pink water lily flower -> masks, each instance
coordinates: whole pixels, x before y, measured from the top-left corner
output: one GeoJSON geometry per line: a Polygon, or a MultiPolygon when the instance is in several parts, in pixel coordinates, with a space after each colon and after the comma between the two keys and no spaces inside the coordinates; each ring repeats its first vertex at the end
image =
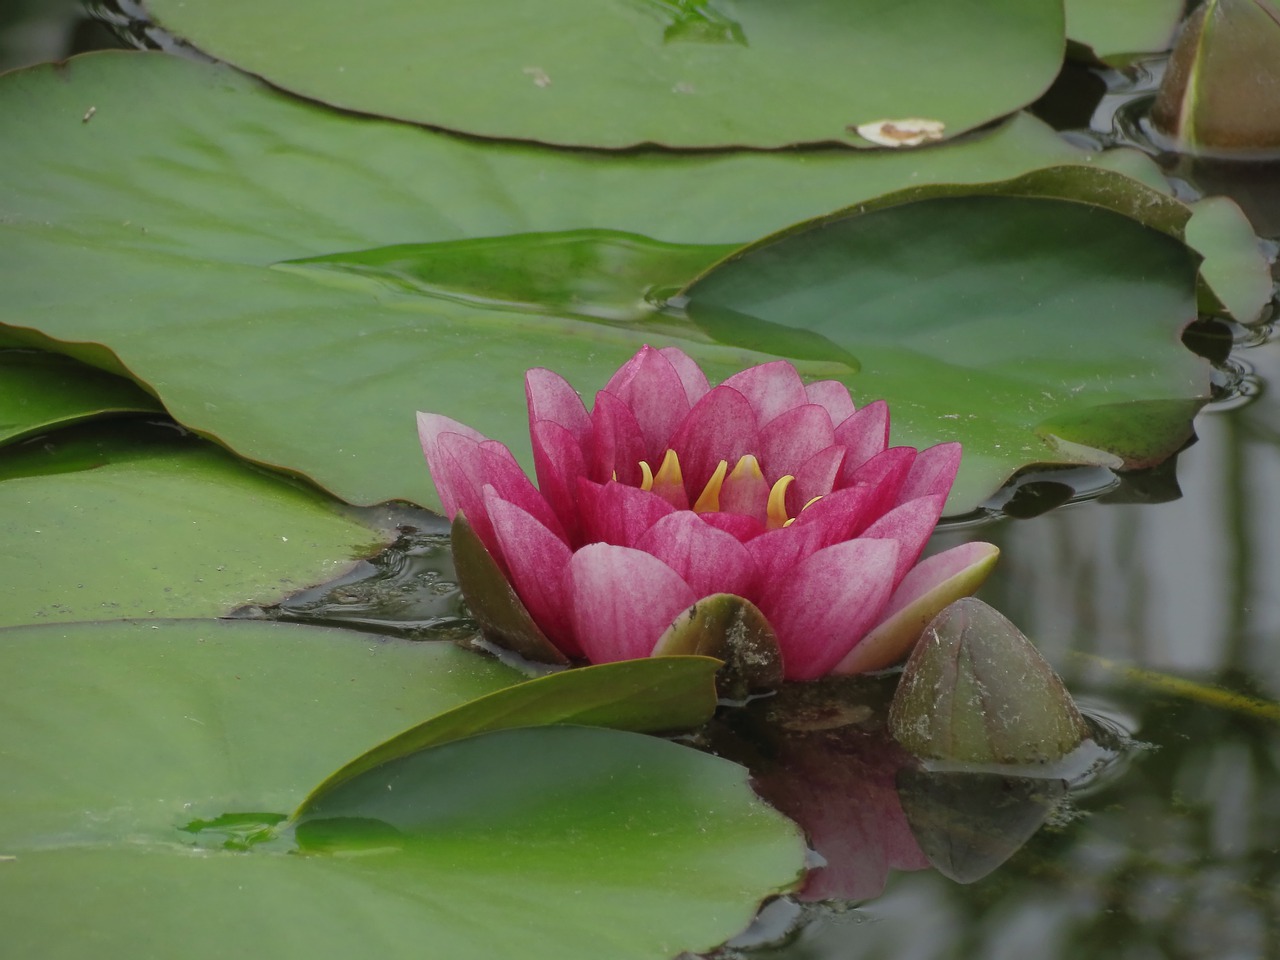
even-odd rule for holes
{"type": "Polygon", "coordinates": [[[969,543],[917,562],[939,518],[960,462],[960,444],[948,442],[922,450],[888,446],[889,414],[883,401],[856,408],[846,387],[835,381],[804,382],[791,364],[780,360],[746,369],[713,388],[695,362],[679,349],[645,347],[620,368],[598,394],[590,412],[567,381],[545,368],[527,371],[526,388],[537,488],[504,445],[438,413],[418,414],[420,441],[444,508],[451,518],[462,512],[546,637],[565,654],[598,663],[650,656],[675,619],[704,597],[731,593],[758,606],[776,634],[788,680],[877,669],[901,660],[935,613],[981,584],[999,551],[988,543],[969,543]]]}

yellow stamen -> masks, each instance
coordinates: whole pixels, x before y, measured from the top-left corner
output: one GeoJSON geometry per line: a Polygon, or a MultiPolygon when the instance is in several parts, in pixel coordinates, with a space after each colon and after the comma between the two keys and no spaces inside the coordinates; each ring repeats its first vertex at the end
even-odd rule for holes
{"type": "Polygon", "coordinates": [[[673,449],[667,449],[653,484],[660,488],[669,487],[683,487],[683,477],[677,454],[673,449]]]}
{"type": "Polygon", "coordinates": [[[721,460],[718,466],[692,508],[696,513],[711,512],[717,512],[719,508],[719,497],[728,469],[727,461],[721,460]]]}
{"type": "Polygon", "coordinates": [[[788,521],[785,506],[785,501],[787,490],[795,478],[791,475],[787,475],[780,478],[772,487],[769,494],[767,509],[767,529],[775,529],[785,526],[788,521]]]}
{"type": "Polygon", "coordinates": [[[785,528],[790,526],[795,523],[796,518],[789,518],[781,525],[785,528]]]}
{"type": "Polygon", "coordinates": [[[802,511],[822,499],[821,495],[814,497],[804,504],[800,511],[802,511]]]}
{"type": "Polygon", "coordinates": [[[646,461],[642,460],[638,462],[642,473],[642,481],[639,489],[645,491],[649,491],[653,488],[654,477],[650,467],[646,461]]]}
{"type": "Polygon", "coordinates": [[[615,483],[617,480],[617,471],[615,470],[613,471],[612,472],[612,479],[615,483]]]}
{"type": "Polygon", "coordinates": [[[728,481],[741,482],[745,480],[763,480],[763,474],[754,455],[747,454],[741,457],[728,477],[728,481]]]}

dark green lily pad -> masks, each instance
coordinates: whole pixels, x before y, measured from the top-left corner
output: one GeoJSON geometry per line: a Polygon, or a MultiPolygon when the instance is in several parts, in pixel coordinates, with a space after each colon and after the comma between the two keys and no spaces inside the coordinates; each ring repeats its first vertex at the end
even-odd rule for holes
{"type": "Polygon", "coordinates": [[[183,617],[224,615],[247,602],[270,603],[301,587],[331,579],[358,558],[375,552],[389,535],[343,505],[300,484],[247,465],[210,443],[175,437],[172,426],[106,432],[63,431],[38,446],[9,450],[0,456],[0,535],[7,547],[0,556],[0,577],[6,585],[5,602],[0,605],[0,625],[158,616],[183,617]]]}
{"type": "MultiPolygon", "coordinates": [[[[1022,466],[1033,463],[1091,463],[1135,467],[1148,465],[1174,452],[1189,437],[1191,417],[1209,395],[1208,365],[1179,344],[1179,333],[1196,315],[1196,258],[1175,238],[1100,206],[1053,198],[1061,185],[1051,170],[1010,184],[974,189],[937,188],[883,200],[764,240],[715,267],[687,290],[687,313],[714,336],[729,336],[742,316],[811,330],[856,353],[863,369],[848,381],[858,401],[890,397],[895,441],[919,446],[948,438],[964,442],[965,460],[948,509],[969,510],[1022,466]]],[[[1149,198],[1154,220],[1171,230],[1187,209],[1153,192],[1149,198]]],[[[1121,179],[1103,171],[1072,170],[1063,175],[1097,181],[1084,195],[1105,198],[1107,185],[1121,179]]],[[[1127,180],[1120,208],[1131,206],[1127,180]]]]}
{"type": "Polygon", "coordinates": [[[742,767],[662,740],[609,730],[556,728],[510,731],[436,747],[410,761],[425,790],[347,794],[340,822],[311,820],[295,839],[263,837],[324,773],[423,714],[444,710],[513,682],[515,672],[450,645],[377,640],[321,628],[238,622],[150,622],[12,628],[0,632],[0,672],[8,687],[0,707],[0,924],[14,956],[178,957],[201,960],[231,956],[342,958],[372,953],[390,960],[436,955],[465,960],[510,956],[558,960],[665,960],[684,948],[707,949],[747,924],[760,898],[792,884],[803,862],[803,843],[795,827],[753,797],[742,767]]]}
{"type": "Polygon", "coordinates": [[[100,417],[133,413],[163,413],[163,406],[131,381],[85,365],[63,355],[22,350],[2,350],[0,354],[0,446],[46,431],[100,417]]]}
{"type": "MultiPolygon", "coordinates": [[[[1029,116],[944,150],[697,155],[645,153],[612,156],[470,142],[399,124],[355,118],[293,100],[225,68],[153,54],[111,52],[0,77],[0,167],[11,173],[0,184],[1,323],[47,334],[42,344],[100,363],[119,363],[156,391],[174,417],[251,459],[301,473],[353,503],[405,499],[437,506],[413,429],[414,409],[433,410],[462,420],[529,457],[521,374],[530,365],[550,366],[590,393],[644,342],[675,343],[696,356],[715,380],[770,355],[713,343],[696,326],[656,315],[628,323],[495,308],[412,292],[347,272],[271,265],[341,253],[503,236],[609,230],[680,246],[744,243],[798,221],[918,182],[988,182],[1049,164],[1088,160],[1029,116]]],[[[801,365],[811,377],[849,371],[848,366],[816,361],[801,365]]],[[[1139,157],[1121,152],[1113,156],[1131,168],[1139,157]]],[[[644,299],[633,282],[624,298],[644,299]]]]}
{"type": "Polygon", "coordinates": [[[509,728],[558,724],[595,725],[640,732],[677,732],[697,727],[709,721],[717,704],[714,676],[721,662],[708,657],[672,656],[642,660],[622,661],[569,670],[520,683],[438,715],[403,732],[347,763],[312,791],[294,816],[303,817],[342,785],[385,764],[395,762],[424,749],[469,736],[509,728]]]}
{"type": "Polygon", "coordinates": [[[980,13],[950,0],[922,0],[907,5],[869,0],[799,0],[783,5],[714,0],[568,0],[534,6],[510,0],[480,6],[418,0],[370,0],[360,5],[334,0],[151,0],[146,7],[161,24],[206,52],[290,90],[340,107],[493,137],[603,147],[656,143],[675,147],[740,146],[766,147],[850,140],[852,126],[883,119],[924,117],[944,122],[948,136],[969,130],[1029,104],[1052,82],[1062,58],[1063,14],[1056,0],[985,0],[980,13]]]}

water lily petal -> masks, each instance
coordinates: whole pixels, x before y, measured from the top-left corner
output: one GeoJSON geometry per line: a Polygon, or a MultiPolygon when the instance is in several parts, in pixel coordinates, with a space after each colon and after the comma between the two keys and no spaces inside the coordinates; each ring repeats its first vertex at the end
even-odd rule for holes
{"type": "Polygon", "coordinates": [[[660,461],[674,432],[691,408],[682,379],[669,359],[658,350],[645,346],[617,371],[603,390],[625,403],[634,416],[643,438],[644,452],[640,459],[648,460],[652,464],[660,461]]]}
{"type": "MultiPolygon", "coordinates": [[[[908,475],[917,454],[913,447],[891,447],[872,457],[857,468],[850,470],[848,460],[843,464],[837,486],[842,488],[865,483],[873,488],[876,504],[867,516],[869,522],[900,502],[898,493],[908,475]]],[[[855,527],[848,536],[858,535],[862,528],[855,527]]]]}
{"type": "Polygon", "coordinates": [[[539,490],[558,518],[571,544],[581,543],[581,524],[576,499],[578,479],[586,476],[587,472],[581,447],[571,432],[559,423],[551,420],[541,420],[531,426],[531,436],[535,469],[539,490]]]}
{"type": "Polygon", "coordinates": [[[591,449],[589,453],[589,477],[600,484],[613,479],[636,487],[641,481],[640,461],[646,459],[644,437],[639,424],[629,407],[622,400],[602,390],[597,396],[591,415],[592,421],[591,449]]]}
{"type": "Polygon", "coordinates": [[[889,434],[889,409],[885,401],[876,401],[859,409],[853,415],[836,426],[836,442],[846,446],[845,469],[850,473],[888,448],[889,434]]]}
{"type": "Polygon", "coordinates": [[[813,454],[795,473],[795,481],[787,492],[787,508],[790,516],[795,517],[801,512],[802,508],[816,497],[823,497],[831,493],[835,487],[847,450],[837,443],[813,454]]]}
{"type": "Polygon", "coordinates": [[[816,523],[801,527],[798,523],[790,527],[766,532],[748,541],[746,545],[758,573],[757,583],[762,590],[784,576],[798,564],[828,544],[823,540],[824,528],[816,523]]]}
{"type": "Polygon", "coordinates": [[[759,460],[766,477],[772,482],[786,475],[796,476],[804,463],[819,452],[835,444],[835,433],[828,410],[821,405],[806,403],[780,414],[760,430],[759,460]]]}
{"type": "Polygon", "coordinates": [[[782,650],[786,677],[793,680],[811,680],[824,675],[839,662],[877,620],[891,593],[898,549],[897,541],[860,539],[836,544],[815,552],[766,589],[760,607],[776,631],[782,650]]]}
{"type": "Polygon", "coordinates": [[[850,539],[876,519],[884,511],[884,493],[871,484],[859,483],[853,486],[834,491],[802,509],[789,529],[800,531],[813,528],[820,548],[840,541],[850,539]]]}
{"type": "Polygon", "coordinates": [[[924,496],[938,494],[945,497],[949,492],[959,469],[961,458],[961,444],[956,441],[934,445],[919,452],[898,494],[898,503],[924,496]]]}
{"type": "Polygon", "coordinates": [[[704,523],[701,516],[686,510],[673,513],[658,520],[636,541],[635,547],[657,557],[678,573],[699,598],[719,593],[749,596],[755,580],[755,565],[747,548],[731,534],[704,523]]]}
{"type": "Polygon", "coordinates": [[[578,484],[578,502],[582,525],[582,537],[586,543],[600,542],[630,547],[656,522],[675,510],[669,503],[656,494],[613,481],[601,485],[582,478],[578,484]]]}
{"type": "Polygon", "coordinates": [[[500,497],[492,486],[486,485],[484,493],[485,507],[507,562],[509,581],[537,624],[557,648],[568,655],[578,655],[581,651],[573,636],[566,576],[571,555],[569,547],[528,512],[500,497]]]}
{"type": "Polygon", "coordinates": [[[755,414],[747,398],[736,390],[722,384],[709,391],[689,412],[672,437],[670,444],[679,457],[690,502],[696,502],[722,460],[734,466],[743,455],[754,453],[759,448],[755,414]]]}
{"type": "Polygon", "coordinates": [[[477,431],[450,418],[437,414],[417,412],[418,435],[428,464],[429,470],[447,516],[451,518],[457,511],[457,498],[451,482],[444,477],[445,472],[439,445],[439,438],[446,434],[456,434],[478,442],[489,439],[477,431]]]}
{"type": "Polygon", "coordinates": [[[525,390],[531,431],[538,422],[552,421],[571,433],[585,456],[589,446],[591,430],[591,418],[579,394],[563,377],[545,368],[531,368],[525,374],[525,390]]]}
{"type": "Polygon", "coordinates": [[[804,388],[810,402],[821,405],[827,409],[833,426],[838,426],[855,413],[855,406],[847,387],[839,381],[827,380],[809,383],[804,388]]]}
{"type": "Polygon", "coordinates": [[[766,528],[764,524],[754,518],[738,514],[718,512],[707,512],[698,515],[702,521],[707,524],[732,535],[741,543],[747,543],[765,532],[766,528]]]}
{"type": "Polygon", "coordinates": [[[454,512],[464,512],[478,537],[506,571],[506,559],[496,538],[484,504],[484,487],[491,484],[502,498],[516,504],[534,516],[545,526],[561,538],[565,537],[562,527],[549,505],[532,484],[506,447],[495,441],[485,440],[478,442],[472,438],[454,433],[442,433],[437,437],[436,454],[445,482],[450,486],[456,501],[454,512]]]}
{"type": "Polygon", "coordinates": [[[574,632],[586,656],[595,664],[648,656],[661,636],[674,620],[697,599],[688,585],[669,567],[659,559],[643,551],[601,543],[586,546],[574,554],[569,563],[569,588],[574,632]]]}
{"type": "Polygon", "coordinates": [[[704,373],[695,361],[677,347],[661,347],[659,351],[670,362],[680,378],[691,409],[710,389],[710,385],[704,373]]]}
{"type": "Polygon", "coordinates": [[[746,397],[755,413],[757,425],[763,426],[779,415],[793,408],[809,402],[805,387],[794,366],[789,362],[779,360],[748,368],[726,379],[720,386],[733,388],[746,397]]]}
{"type": "Polygon", "coordinates": [[[978,589],[993,569],[1000,552],[996,546],[982,542],[969,542],[927,558],[914,567],[901,582],[886,604],[881,620],[837,665],[832,672],[839,674],[854,674],[885,668],[903,659],[935,616],[956,599],[970,595],[978,589]]]}
{"type": "Polygon", "coordinates": [[[861,537],[891,539],[897,541],[900,545],[894,582],[895,587],[915,564],[940,518],[945,497],[940,494],[915,499],[899,505],[881,516],[861,533],[861,537]]]}

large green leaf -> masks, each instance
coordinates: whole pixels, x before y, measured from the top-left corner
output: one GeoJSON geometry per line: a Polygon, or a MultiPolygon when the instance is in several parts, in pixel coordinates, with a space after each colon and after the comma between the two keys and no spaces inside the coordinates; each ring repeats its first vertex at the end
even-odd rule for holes
{"type": "Polygon", "coordinates": [[[672,732],[695,728],[709,721],[717,705],[715,675],[722,662],[709,657],[667,656],[603,664],[563,671],[509,687],[437,715],[401,733],[345,764],[312,792],[304,802],[300,814],[349,781],[376,768],[432,746],[481,733],[517,727],[556,724],[597,725],[642,732],[672,732]]]}
{"type": "Polygon", "coordinates": [[[684,147],[738,145],[762,147],[851,140],[851,126],[884,119],[922,117],[943,121],[949,134],[964,132],[1034,101],[1056,76],[1063,50],[1063,13],[1058,0],[918,0],[908,4],[868,0],[794,0],[785,4],[732,0],[567,0],[531,5],[520,0],[502,0],[484,5],[418,0],[308,0],[152,0],[146,5],[160,23],[211,54],[293,91],[342,107],[484,135],[565,144],[616,147],[653,143],[684,147]]]}
{"type": "MultiPolygon", "coordinates": [[[[228,69],[156,55],[114,52],[0,77],[0,260],[5,290],[0,319],[15,328],[37,328],[56,345],[101,365],[119,361],[154,389],[179,421],[220,439],[244,456],[305,474],[350,501],[369,503],[397,497],[435,505],[412,426],[415,408],[447,413],[529,455],[521,373],[533,364],[555,368],[588,394],[645,341],[675,343],[696,355],[715,379],[769,356],[714,344],[692,325],[661,319],[566,318],[407,289],[398,279],[297,264],[269,270],[276,263],[412,244],[445,244],[483,237],[611,230],[668,244],[705,245],[708,263],[724,244],[743,243],[806,218],[915,183],[994,181],[1048,164],[1089,160],[1028,116],[944,150],[679,155],[648,153],[612,156],[470,142],[399,124],[355,118],[292,100],[228,69]]],[[[840,364],[802,364],[811,376],[848,371],[840,364]]],[[[634,284],[611,301],[643,299],[634,284]]]]}
{"type": "MultiPolygon", "coordinates": [[[[1186,442],[1193,414],[1209,395],[1208,365],[1179,344],[1180,329],[1196,317],[1196,259],[1177,239],[1098,205],[1056,199],[1056,173],[990,188],[926,190],[818,221],[757,244],[710,271],[687,290],[687,313],[710,331],[751,329],[762,346],[785,350],[786,330],[798,326],[857,356],[862,370],[849,381],[856,398],[890,397],[895,441],[916,445],[952,438],[964,442],[965,464],[949,505],[954,511],[970,508],[1019,468],[1030,463],[1099,463],[1137,467],[1156,463],[1186,442]]],[[[1158,215],[1186,218],[1186,209],[1154,194],[1149,201],[1158,215]]],[[[1100,197],[1113,174],[1089,171],[1100,197]]]]}
{"type": "Polygon", "coordinates": [[[102,416],[130,413],[156,413],[164,411],[158,402],[130,381],[79,363],[63,355],[22,350],[2,350],[0,354],[0,444],[9,443],[49,430],[102,416]]]}
{"type": "Polygon", "coordinates": [[[683,948],[707,949],[745,925],[760,898],[793,882],[803,860],[803,845],[794,827],[752,796],[742,767],[665,741],[615,731],[563,728],[511,731],[449,744],[412,757],[396,785],[355,781],[340,810],[347,823],[311,822],[293,839],[248,846],[245,828],[278,821],[327,770],[418,717],[498,689],[515,679],[515,672],[448,645],[371,640],[320,628],[237,622],[151,622],[11,628],[0,632],[0,672],[8,688],[0,703],[0,917],[7,952],[17,956],[118,958],[259,956],[295,960],[351,957],[562,960],[665,960],[683,948]]]}
{"type": "Polygon", "coordinates": [[[358,558],[374,552],[387,535],[343,505],[301,485],[247,465],[208,442],[173,437],[172,431],[154,427],[145,431],[64,431],[39,445],[0,455],[0,538],[7,545],[0,557],[0,578],[7,588],[0,609],[0,625],[155,616],[218,616],[249,602],[270,603],[301,587],[330,579],[358,558]]]}

